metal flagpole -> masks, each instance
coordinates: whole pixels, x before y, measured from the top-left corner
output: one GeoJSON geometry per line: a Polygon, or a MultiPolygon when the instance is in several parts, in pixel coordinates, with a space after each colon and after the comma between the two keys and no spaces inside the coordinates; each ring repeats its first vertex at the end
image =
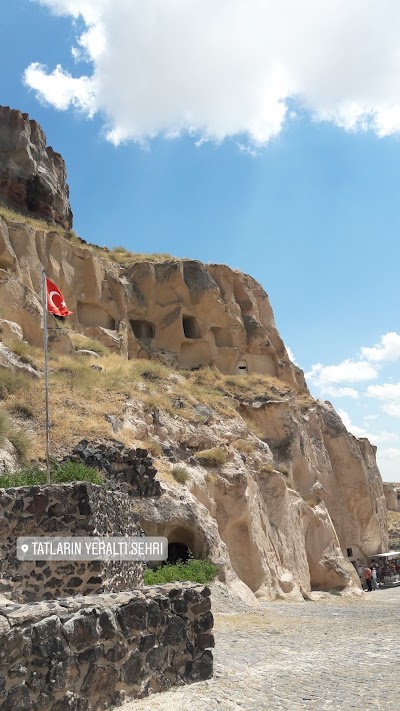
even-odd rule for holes
{"type": "Polygon", "coordinates": [[[46,278],[46,273],[44,267],[42,270],[42,290],[43,312],[44,351],[45,379],[45,414],[46,422],[45,426],[46,446],[46,458],[47,480],[47,484],[51,484],[50,466],[49,443],[49,409],[48,386],[48,343],[47,320],[47,301],[46,278]]]}

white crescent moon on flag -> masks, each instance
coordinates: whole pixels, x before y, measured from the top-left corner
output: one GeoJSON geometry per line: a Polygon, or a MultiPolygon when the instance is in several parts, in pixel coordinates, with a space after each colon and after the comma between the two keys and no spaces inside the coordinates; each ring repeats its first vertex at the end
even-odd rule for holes
{"type": "MultiPolygon", "coordinates": [[[[58,306],[54,303],[53,299],[53,295],[60,296],[58,292],[56,291],[51,291],[49,294],[49,300],[54,308],[58,310],[59,310],[60,306],[58,306]]],[[[60,305],[62,305],[61,302],[60,305]]]]}

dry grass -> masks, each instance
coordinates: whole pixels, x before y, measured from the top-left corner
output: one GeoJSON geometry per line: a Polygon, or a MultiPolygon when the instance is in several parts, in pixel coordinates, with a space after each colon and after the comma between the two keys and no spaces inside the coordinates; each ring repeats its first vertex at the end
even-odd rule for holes
{"type": "Polygon", "coordinates": [[[239,439],[232,442],[232,446],[238,451],[244,454],[250,455],[254,452],[255,446],[254,442],[247,440],[243,439],[239,439]]]}
{"type": "Polygon", "coordinates": [[[167,253],[155,253],[149,254],[133,253],[121,246],[113,247],[112,250],[107,252],[106,255],[109,260],[115,262],[124,267],[128,267],[133,264],[136,263],[148,262],[157,263],[168,261],[179,261],[175,258],[167,253]]]}
{"type": "Polygon", "coordinates": [[[57,232],[65,236],[66,232],[65,229],[60,225],[48,222],[46,220],[32,217],[15,211],[0,204],[0,216],[7,220],[26,225],[35,230],[41,230],[47,232],[57,232]]]}
{"type": "Polygon", "coordinates": [[[223,449],[216,447],[210,449],[201,451],[196,453],[196,458],[202,466],[207,467],[217,467],[222,466],[226,463],[227,457],[226,453],[223,449]]]}
{"type": "MultiPolygon", "coordinates": [[[[247,379],[242,376],[227,376],[212,368],[205,368],[199,371],[175,371],[156,361],[126,360],[117,355],[107,352],[107,357],[87,358],[49,353],[50,436],[52,452],[57,456],[72,448],[80,439],[109,438],[114,436],[107,416],[121,417],[129,400],[138,403],[148,412],[162,411],[177,420],[186,420],[198,425],[198,414],[194,406],[199,403],[210,407],[216,415],[227,419],[239,417],[236,403],[232,398],[240,391],[249,390],[252,382],[257,393],[274,390],[284,393],[290,388],[276,379],[251,376],[247,379]],[[101,370],[92,369],[93,364],[101,364],[101,370]]],[[[45,434],[44,378],[35,379],[21,372],[12,372],[0,368],[0,395],[4,409],[18,419],[25,418],[31,437],[31,458],[43,459],[45,434]]],[[[23,358],[43,374],[43,352],[39,349],[19,342],[12,347],[23,358]]],[[[153,442],[135,442],[132,430],[125,428],[118,432],[117,438],[129,446],[139,446],[149,449],[154,457],[161,458],[161,447],[153,442]]],[[[198,453],[204,466],[221,466],[226,460],[226,451],[217,449],[198,453]]],[[[233,443],[240,452],[251,453],[255,445],[244,437],[233,443]]],[[[262,433],[257,431],[257,425],[246,419],[250,429],[262,438],[262,433]]],[[[164,477],[173,480],[168,467],[164,477]]]]}
{"type": "Polygon", "coordinates": [[[179,483],[181,484],[185,484],[189,477],[189,475],[185,467],[181,465],[174,465],[171,469],[171,474],[174,480],[179,483]]]}
{"type": "Polygon", "coordinates": [[[100,355],[105,356],[110,353],[106,346],[99,341],[95,339],[86,337],[80,334],[75,332],[69,331],[70,338],[73,345],[76,350],[84,349],[92,351],[100,355]]]}
{"type": "Polygon", "coordinates": [[[298,401],[301,409],[303,410],[307,410],[318,405],[318,401],[316,400],[311,396],[305,393],[299,395],[298,401]]]}
{"type": "Polygon", "coordinates": [[[272,462],[268,462],[268,463],[262,465],[259,470],[261,474],[270,475],[274,472],[274,466],[272,462]]]}

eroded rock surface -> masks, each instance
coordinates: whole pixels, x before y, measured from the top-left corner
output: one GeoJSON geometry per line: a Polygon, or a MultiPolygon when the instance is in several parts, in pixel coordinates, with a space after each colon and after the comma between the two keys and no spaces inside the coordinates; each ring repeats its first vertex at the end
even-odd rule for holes
{"type": "Polygon", "coordinates": [[[28,115],[20,111],[0,106],[0,200],[14,208],[24,210],[68,228],[72,227],[72,214],[69,202],[69,190],[66,181],[66,170],[64,161],[59,153],[46,146],[46,136],[36,121],[30,120],[28,115]]]}
{"type": "MultiPolygon", "coordinates": [[[[35,230],[25,224],[0,217],[0,303],[4,308],[6,319],[17,322],[21,326],[24,339],[38,346],[42,344],[40,287],[42,265],[46,268],[48,276],[60,287],[72,314],[68,322],[84,336],[97,339],[109,349],[125,358],[157,359],[168,365],[186,368],[213,365],[223,372],[236,374],[259,373],[273,376],[306,390],[303,372],[292,363],[276,328],[268,296],[259,284],[251,277],[222,265],[205,265],[195,261],[142,262],[123,267],[98,256],[86,246],[73,243],[58,233],[35,230]]],[[[72,348],[67,336],[50,318],[49,327],[49,346],[59,352],[68,352],[72,348]]]]}

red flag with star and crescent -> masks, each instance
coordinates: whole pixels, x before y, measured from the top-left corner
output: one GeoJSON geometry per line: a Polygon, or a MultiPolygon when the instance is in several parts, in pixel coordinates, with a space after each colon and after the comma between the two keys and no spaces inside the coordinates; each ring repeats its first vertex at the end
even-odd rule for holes
{"type": "Polygon", "coordinates": [[[56,316],[65,317],[73,313],[73,312],[68,310],[63,296],[61,292],[57,286],[46,276],[47,304],[47,308],[48,312],[56,316]]]}

